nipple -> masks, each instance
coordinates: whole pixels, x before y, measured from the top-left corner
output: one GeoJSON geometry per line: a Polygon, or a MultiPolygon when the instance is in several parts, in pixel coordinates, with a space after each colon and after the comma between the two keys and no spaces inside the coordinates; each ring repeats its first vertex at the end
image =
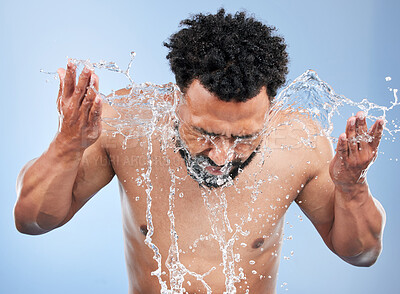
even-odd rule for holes
{"type": "Polygon", "coordinates": [[[147,226],[146,225],[142,225],[141,227],[140,225],[140,230],[143,235],[146,236],[148,231],[147,226]]]}
{"type": "Polygon", "coordinates": [[[263,238],[259,238],[255,240],[252,245],[252,248],[256,249],[261,247],[264,243],[264,239],[263,238]]]}

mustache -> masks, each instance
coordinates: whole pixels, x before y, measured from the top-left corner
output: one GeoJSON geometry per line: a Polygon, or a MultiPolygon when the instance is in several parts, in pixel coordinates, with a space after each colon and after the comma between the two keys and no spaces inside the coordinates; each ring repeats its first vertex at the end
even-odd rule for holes
{"type": "MultiPolygon", "coordinates": [[[[221,166],[216,164],[215,162],[208,157],[203,155],[191,155],[186,148],[186,147],[181,138],[179,132],[179,123],[175,123],[174,127],[176,132],[175,141],[176,146],[178,149],[180,154],[186,158],[197,162],[198,163],[205,163],[209,165],[210,166],[222,168],[224,165],[221,166]]],[[[228,162],[228,164],[235,168],[239,167],[245,162],[238,159],[228,162]]],[[[260,149],[258,148],[258,146],[256,150],[260,149]]]]}
{"type": "MultiPolygon", "coordinates": [[[[210,166],[221,168],[225,165],[218,165],[212,160],[208,157],[203,155],[196,155],[191,158],[197,162],[204,164],[204,163],[210,166]]],[[[233,167],[239,167],[243,162],[239,160],[235,159],[235,160],[228,162],[227,164],[233,167]]]]}

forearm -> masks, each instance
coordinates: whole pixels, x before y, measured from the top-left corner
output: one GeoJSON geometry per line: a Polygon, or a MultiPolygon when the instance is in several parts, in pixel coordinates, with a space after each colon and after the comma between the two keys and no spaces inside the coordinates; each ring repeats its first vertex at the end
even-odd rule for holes
{"type": "Polygon", "coordinates": [[[19,231],[29,234],[42,234],[57,227],[65,218],[70,210],[73,199],[73,189],[79,166],[82,156],[83,150],[72,149],[63,141],[56,137],[46,152],[32,163],[23,168],[17,180],[17,191],[18,199],[14,211],[16,227],[19,231]]]}
{"type": "Polygon", "coordinates": [[[366,183],[360,183],[347,188],[343,188],[339,186],[335,186],[334,215],[334,220],[330,234],[331,243],[334,251],[344,260],[354,265],[361,266],[371,266],[376,260],[381,252],[383,230],[385,222],[385,212],[379,202],[373,198],[366,183]]]}

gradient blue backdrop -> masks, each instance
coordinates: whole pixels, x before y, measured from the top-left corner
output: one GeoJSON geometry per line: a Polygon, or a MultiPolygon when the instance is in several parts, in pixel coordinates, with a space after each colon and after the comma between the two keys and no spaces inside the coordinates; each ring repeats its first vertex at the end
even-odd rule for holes
{"type": "MultiPolygon", "coordinates": [[[[388,87],[399,88],[400,78],[399,1],[344,0],[328,1],[295,0],[201,1],[58,1],[22,1],[0,0],[0,45],[1,133],[0,272],[0,293],[12,294],[23,293],[126,293],[128,288],[124,260],[118,189],[115,180],[100,192],[65,226],[46,235],[33,237],[20,234],[14,229],[12,212],[16,197],[15,182],[18,172],[27,161],[40,155],[47,147],[56,132],[57,116],[55,104],[58,82],[38,71],[42,69],[53,71],[65,65],[67,56],[97,61],[101,59],[112,60],[125,67],[129,60],[129,54],[133,49],[138,54],[133,66],[133,76],[136,82],[166,83],[174,80],[165,58],[166,52],[161,43],[177,30],[179,21],[192,13],[213,12],[223,5],[230,13],[243,8],[268,24],[276,25],[289,44],[290,62],[289,79],[293,79],[309,68],[313,69],[338,92],[356,100],[367,98],[377,103],[388,105],[393,96],[388,87]],[[386,76],[392,76],[392,82],[385,82],[386,76]]],[[[293,206],[287,214],[287,220],[294,228],[286,227],[286,236],[293,235],[294,240],[285,242],[283,256],[295,251],[290,260],[282,260],[277,293],[398,293],[399,233],[400,216],[397,212],[397,199],[400,186],[399,176],[400,166],[395,160],[398,156],[399,143],[387,140],[382,143],[380,157],[369,171],[368,179],[372,192],[386,208],[387,218],[383,254],[372,268],[355,268],[343,262],[328,250],[308,220],[299,221],[299,209],[293,206]]],[[[100,72],[101,92],[106,93],[125,85],[126,81],[116,75],[100,72]]],[[[344,117],[337,125],[336,136],[344,125],[344,117]]],[[[395,110],[391,118],[399,118],[399,110],[395,110]]]]}

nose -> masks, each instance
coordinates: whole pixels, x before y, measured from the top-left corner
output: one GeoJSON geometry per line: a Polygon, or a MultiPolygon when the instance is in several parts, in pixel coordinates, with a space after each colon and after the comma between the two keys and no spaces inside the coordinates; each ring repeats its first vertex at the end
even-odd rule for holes
{"type": "Polygon", "coordinates": [[[224,139],[220,138],[218,140],[214,142],[212,147],[208,154],[208,156],[213,162],[219,166],[223,165],[227,162],[233,161],[235,157],[235,153],[232,147],[234,145],[230,143],[228,139],[224,139]]]}

